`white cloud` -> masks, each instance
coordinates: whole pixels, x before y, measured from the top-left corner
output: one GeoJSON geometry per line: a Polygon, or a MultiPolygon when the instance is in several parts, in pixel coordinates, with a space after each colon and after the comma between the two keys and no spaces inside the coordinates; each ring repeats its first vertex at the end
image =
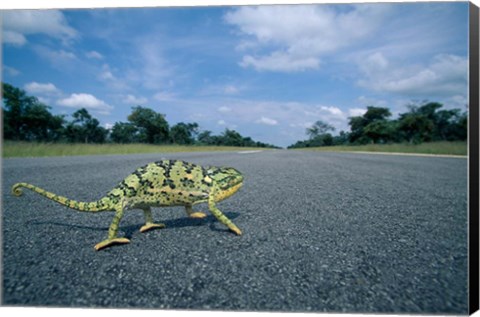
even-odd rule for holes
{"type": "Polygon", "coordinates": [[[2,13],[3,21],[3,40],[5,43],[20,46],[24,45],[28,42],[26,36],[33,34],[44,34],[65,41],[78,37],[78,32],[70,26],[62,12],[58,10],[9,10],[2,13]]]}
{"type": "Polygon", "coordinates": [[[61,49],[59,50],[55,50],[45,46],[39,45],[35,45],[34,49],[39,56],[47,60],[54,67],[63,71],[67,70],[72,71],[77,66],[79,61],[77,57],[73,52],[61,49]]]}
{"type": "Polygon", "coordinates": [[[87,58],[94,59],[103,59],[103,55],[96,51],[90,51],[85,54],[85,55],[87,58]]]}
{"type": "Polygon", "coordinates": [[[349,116],[353,117],[358,116],[362,116],[366,113],[367,109],[361,108],[352,108],[348,110],[349,116]]]}
{"type": "Polygon", "coordinates": [[[386,107],[388,107],[388,103],[384,100],[382,100],[370,97],[365,96],[361,96],[357,98],[357,100],[360,105],[367,107],[367,106],[386,107]]]}
{"type": "Polygon", "coordinates": [[[235,85],[233,84],[209,84],[209,80],[205,80],[206,85],[202,87],[201,88],[198,93],[203,96],[230,96],[237,95],[241,92],[240,91],[245,89],[244,87],[235,85]]]}
{"type": "Polygon", "coordinates": [[[380,72],[384,72],[387,68],[389,64],[388,60],[385,57],[381,52],[376,52],[374,53],[369,55],[365,58],[360,61],[360,69],[367,75],[371,76],[375,74],[380,72]]]}
{"type": "Polygon", "coordinates": [[[333,116],[336,116],[343,117],[343,113],[342,110],[337,107],[329,106],[321,106],[320,109],[327,112],[333,116]]]}
{"type": "Polygon", "coordinates": [[[60,50],[58,51],[53,51],[54,53],[52,56],[52,57],[57,58],[69,60],[73,60],[77,58],[75,54],[73,52],[69,52],[64,50],[60,50]]]}
{"type": "Polygon", "coordinates": [[[231,112],[232,110],[231,108],[224,106],[222,106],[217,109],[219,112],[226,113],[231,112]]]}
{"type": "Polygon", "coordinates": [[[268,125],[277,125],[278,123],[278,121],[277,120],[266,117],[261,117],[260,119],[256,121],[256,123],[268,125]]]}
{"type": "Polygon", "coordinates": [[[174,101],[176,99],[176,95],[174,93],[166,92],[160,92],[158,93],[157,93],[152,97],[156,100],[162,102],[170,101],[174,101]]]}
{"type": "Polygon", "coordinates": [[[166,85],[166,81],[172,77],[172,64],[167,61],[164,56],[164,46],[158,41],[152,41],[151,37],[139,39],[135,44],[136,46],[136,52],[135,56],[138,56],[134,62],[135,68],[128,71],[127,76],[129,80],[137,81],[138,82],[148,89],[154,90],[163,89],[166,85]]]}
{"type": "Polygon", "coordinates": [[[5,30],[2,35],[2,39],[4,43],[10,44],[16,46],[22,46],[26,44],[27,43],[27,39],[26,38],[23,34],[16,32],[5,30]]]}
{"type": "Polygon", "coordinates": [[[466,96],[464,95],[455,95],[450,98],[445,106],[448,107],[461,109],[466,110],[465,108],[468,104],[468,100],[466,96]]]}
{"type": "MultiPolygon", "coordinates": [[[[307,105],[302,105],[302,113],[311,120],[315,121],[320,120],[334,126],[339,126],[344,124],[347,119],[347,115],[339,108],[334,106],[314,105],[311,106],[307,105]]],[[[300,123],[304,123],[303,119],[300,123]]]]}
{"type": "Polygon", "coordinates": [[[313,122],[308,121],[310,122],[296,123],[291,123],[288,125],[292,128],[300,128],[304,129],[312,126],[313,124],[313,122]]]}
{"type": "Polygon", "coordinates": [[[111,81],[116,79],[112,72],[109,70],[104,70],[100,73],[99,77],[100,79],[108,81],[111,81]]]}
{"type": "Polygon", "coordinates": [[[102,80],[108,81],[112,81],[116,80],[116,78],[113,74],[108,64],[104,64],[102,67],[102,69],[99,75],[99,78],[102,80]]]}
{"type": "Polygon", "coordinates": [[[20,71],[15,68],[7,66],[8,65],[3,65],[2,67],[3,71],[5,71],[8,75],[12,76],[16,76],[20,74],[20,71]]]}
{"type": "Polygon", "coordinates": [[[239,126],[237,124],[233,124],[224,120],[225,119],[221,119],[217,121],[217,125],[228,129],[235,129],[239,126]]]}
{"type": "Polygon", "coordinates": [[[51,104],[51,99],[47,97],[39,96],[38,99],[40,102],[46,105],[51,104]]]}
{"type": "Polygon", "coordinates": [[[148,99],[144,97],[137,97],[133,95],[129,94],[125,96],[124,95],[123,102],[127,104],[139,105],[146,104],[148,101],[148,99]]]}
{"type": "Polygon", "coordinates": [[[61,90],[57,88],[54,84],[50,83],[45,83],[31,82],[24,85],[24,88],[27,93],[36,97],[42,103],[47,104],[51,104],[51,98],[58,98],[62,94],[61,90]]]}
{"type": "Polygon", "coordinates": [[[229,85],[225,86],[223,91],[224,91],[225,94],[237,94],[239,91],[240,90],[236,87],[232,85],[229,85]]]}
{"type": "Polygon", "coordinates": [[[425,98],[446,97],[456,95],[466,95],[468,82],[468,59],[460,56],[443,54],[434,56],[428,64],[404,65],[397,65],[389,61],[384,57],[377,54],[369,56],[364,63],[359,66],[365,77],[357,82],[360,86],[381,92],[395,93],[401,95],[411,97],[427,97],[425,98]]]}
{"type": "Polygon", "coordinates": [[[90,94],[82,93],[76,94],[78,93],[73,93],[68,97],[57,101],[58,105],[71,108],[85,108],[88,110],[92,110],[95,112],[103,114],[108,114],[114,108],[103,101],[98,99],[94,96],[90,94]]]}
{"type": "Polygon", "coordinates": [[[114,71],[116,71],[116,69],[112,69],[109,64],[103,64],[102,67],[97,76],[98,79],[106,84],[111,88],[118,90],[124,91],[130,89],[124,80],[115,76],[114,71]]]}
{"type": "Polygon", "coordinates": [[[243,67],[253,66],[256,70],[261,71],[269,71],[292,72],[301,71],[311,69],[318,69],[320,62],[318,58],[312,57],[299,58],[282,52],[274,52],[268,56],[259,57],[255,57],[248,55],[244,56],[242,62],[239,64],[243,67]]]}
{"type": "Polygon", "coordinates": [[[386,18],[390,6],[381,4],[361,4],[359,5],[349,6],[347,10],[335,10],[334,6],[322,5],[299,5],[289,6],[275,5],[271,6],[241,7],[228,12],[225,16],[226,22],[237,27],[245,39],[239,44],[238,49],[262,51],[262,53],[255,56],[251,54],[244,56],[241,65],[245,67],[251,66],[258,70],[290,72],[319,68],[321,57],[352,45],[365,38],[372,35],[386,18]]]}
{"type": "Polygon", "coordinates": [[[58,94],[61,92],[60,91],[54,84],[50,83],[45,83],[45,84],[34,82],[33,82],[26,84],[24,87],[27,92],[31,94],[38,94],[51,95],[58,94]]]}

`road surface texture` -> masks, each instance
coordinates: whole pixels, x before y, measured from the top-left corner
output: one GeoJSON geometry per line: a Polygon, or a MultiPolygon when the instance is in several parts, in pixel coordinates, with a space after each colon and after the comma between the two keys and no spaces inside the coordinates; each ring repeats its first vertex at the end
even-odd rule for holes
{"type": "MultiPolygon", "coordinates": [[[[110,156],[4,159],[3,167],[3,305],[13,306],[94,307],[303,312],[429,313],[467,314],[467,282],[467,159],[272,150],[258,152],[186,153],[110,156]],[[164,229],[140,233],[144,220],[142,211],[133,210],[126,213],[120,225],[120,235],[130,238],[132,243],[97,251],[92,247],[106,237],[113,213],[108,212],[93,214],[73,211],[25,189],[23,197],[13,197],[9,191],[15,182],[29,182],[61,195],[81,201],[94,201],[101,197],[125,177],[143,164],[164,158],[184,160],[203,165],[232,166],[243,172],[245,179],[243,189],[217,206],[243,231],[242,237],[231,233],[210,214],[206,219],[188,219],[183,207],[155,208],[154,217],[168,226],[164,229]]],[[[205,203],[195,209],[209,211],[205,203]]]]}

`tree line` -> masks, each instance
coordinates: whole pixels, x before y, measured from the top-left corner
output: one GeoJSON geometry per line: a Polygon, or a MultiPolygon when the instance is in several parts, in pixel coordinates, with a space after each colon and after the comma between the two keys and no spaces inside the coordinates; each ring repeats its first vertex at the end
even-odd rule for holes
{"type": "Polygon", "coordinates": [[[392,115],[389,108],[369,106],[363,116],[354,116],[349,118],[350,131],[340,131],[339,135],[334,136],[330,133],[335,130],[333,126],[320,120],[316,122],[310,127],[306,129],[308,139],[291,144],[288,148],[317,147],[321,146],[374,144],[401,143],[419,144],[423,142],[442,141],[467,141],[468,119],[468,113],[459,109],[443,109],[443,104],[436,102],[425,102],[420,105],[407,105],[408,111],[399,115],[397,119],[389,119],[392,115]]]}
{"type": "Polygon", "coordinates": [[[71,120],[67,120],[66,115],[55,115],[50,112],[51,107],[43,103],[37,98],[29,95],[23,90],[6,83],[2,83],[3,93],[3,136],[5,140],[41,142],[90,143],[138,143],[161,144],[235,146],[256,147],[276,147],[272,145],[256,141],[249,137],[245,137],[236,131],[227,129],[219,135],[214,135],[208,130],[200,131],[197,123],[187,123],[181,122],[170,126],[166,119],[164,114],[159,113],[147,107],[137,106],[132,108],[132,112],[127,116],[127,122],[116,122],[110,130],[101,126],[99,121],[90,114],[87,109],[83,108],[73,112],[71,120]]]}

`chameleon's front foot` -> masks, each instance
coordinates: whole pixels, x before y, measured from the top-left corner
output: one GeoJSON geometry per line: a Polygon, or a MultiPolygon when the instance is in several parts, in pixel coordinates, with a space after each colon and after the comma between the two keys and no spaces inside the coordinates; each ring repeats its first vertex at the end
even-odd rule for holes
{"type": "Polygon", "coordinates": [[[202,212],[194,212],[190,214],[189,215],[190,218],[194,218],[201,219],[206,217],[206,214],[202,212]]]}
{"type": "Polygon", "coordinates": [[[157,229],[155,228],[161,229],[166,227],[165,224],[159,223],[160,224],[152,223],[147,223],[140,228],[140,232],[143,232],[141,233],[148,231],[152,229],[157,229]]]}
{"type": "Polygon", "coordinates": [[[98,251],[107,247],[109,247],[116,244],[125,244],[130,242],[130,240],[126,238],[115,238],[113,239],[107,239],[97,244],[96,244],[94,248],[98,251]]]}

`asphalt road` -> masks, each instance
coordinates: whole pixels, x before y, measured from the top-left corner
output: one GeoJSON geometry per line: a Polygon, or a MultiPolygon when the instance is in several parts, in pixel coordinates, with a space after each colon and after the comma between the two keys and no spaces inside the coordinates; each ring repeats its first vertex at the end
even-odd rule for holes
{"type": "MultiPolygon", "coordinates": [[[[467,314],[467,159],[307,152],[278,150],[249,153],[195,153],[17,159],[3,159],[3,304],[9,306],[99,307],[302,312],[435,313],[467,314]],[[162,158],[177,158],[204,165],[228,165],[242,171],[245,177],[243,189],[217,206],[244,232],[242,236],[233,235],[211,215],[204,219],[188,219],[182,207],[158,208],[153,211],[155,219],[166,224],[168,228],[142,233],[138,231],[144,220],[142,212],[134,210],[125,214],[119,233],[131,239],[131,243],[95,252],[92,246],[105,238],[113,213],[92,214],[76,212],[26,190],[21,198],[10,195],[10,187],[16,182],[29,182],[73,199],[85,201],[97,200],[137,167],[162,158]]],[[[208,210],[206,205],[198,205],[197,210],[208,210]]]]}

